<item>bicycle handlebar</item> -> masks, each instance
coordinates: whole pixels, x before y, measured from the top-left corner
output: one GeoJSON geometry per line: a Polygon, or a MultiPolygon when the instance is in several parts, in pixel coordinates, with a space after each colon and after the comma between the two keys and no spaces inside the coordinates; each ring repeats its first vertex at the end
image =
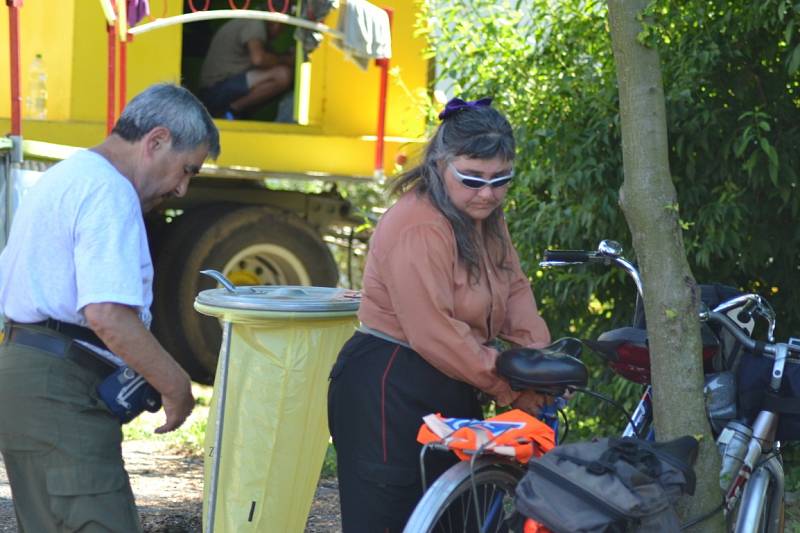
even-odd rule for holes
{"type": "Polygon", "coordinates": [[[774,342],[774,332],[776,324],[776,316],[774,310],[767,300],[756,294],[751,293],[739,296],[723,302],[713,309],[714,312],[725,313],[738,308],[741,322],[748,322],[754,311],[768,322],[768,328],[767,337],[770,342],[774,342]]]}
{"type": "Polygon", "coordinates": [[[643,298],[643,285],[638,271],[634,265],[622,256],[622,248],[619,243],[609,240],[602,240],[599,245],[597,251],[568,250],[544,250],[544,260],[539,263],[541,267],[554,267],[597,262],[606,264],[613,263],[626,271],[635,282],[639,296],[643,298]]]}
{"type": "Polygon", "coordinates": [[[800,345],[789,343],[771,343],[755,340],[749,337],[726,313],[715,310],[713,311],[704,311],[700,313],[700,320],[707,321],[723,326],[728,331],[746,348],[752,351],[757,355],[765,355],[763,354],[775,355],[780,351],[782,346],[787,346],[788,351],[800,355],[800,345]]]}
{"type": "Polygon", "coordinates": [[[585,263],[591,261],[590,257],[595,252],[591,252],[576,250],[546,250],[544,253],[544,259],[543,263],[585,263]]]}
{"type": "MultiPolygon", "coordinates": [[[[622,246],[614,240],[604,240],[599,243],[597,251],[573,250],[545,250],[543,260],[539,263],[541,267],[556,267],[590,263],[613,264],[625,270],[635,283],[640,298],[644,298],[643,285],[640,275],[635,265],[622,256],[622,246]]],[[[748,319],[752,312],[756,312],[768,321],[768,338],[770,342],[774,342],[774,333],[776,322],[776,315],[770,304],[766,300],[755,294],[746,294],[721,303],[713,311],[723,313],[739,308],[744,312],[748,319]]],[[[741,330],[737,327],[737,331],[741,333],[741,330]]]]}

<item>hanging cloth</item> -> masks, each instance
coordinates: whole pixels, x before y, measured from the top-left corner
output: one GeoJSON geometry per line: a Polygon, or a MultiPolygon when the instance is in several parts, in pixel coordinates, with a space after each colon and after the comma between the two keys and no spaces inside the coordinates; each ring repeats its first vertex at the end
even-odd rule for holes
{"type": "Polygon", "coordinates": [[[128,27],[133,27],[141,20],[150,15],[149,0],[127,0],[127,21],[128,27]]]}
{"type": "Polygon", "coordinates": [[[343,39],[334,39],[333,43],[345,52],[345,54],[365,71],[371,59],[391,58],[391,32],[388,13],[384,10],[364,0],[346,0],[340,11],[337,28],[343,35],[343,39]]]}
{"type": "MultiPolygon", "coordinates": [[[[333,9],[338,9],[339,5],[339,0],[303,0],[301,18],[315,22],[321,22],[329,13],[333,9]]],[[[295,40],[302,43],[304,55],[304,60],[307,61],[309,56],[319,45],[323,38],[323,34],[319,32],[303,28],[297,27],[294,33],[295,40]]]]}

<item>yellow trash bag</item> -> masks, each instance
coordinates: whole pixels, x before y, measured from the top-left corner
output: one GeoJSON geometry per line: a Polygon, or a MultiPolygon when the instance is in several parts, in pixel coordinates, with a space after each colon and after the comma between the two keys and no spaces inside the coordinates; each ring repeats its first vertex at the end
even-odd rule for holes
{"type": "MultiPolygon", "coordinates": [[[[213,460],[220,460],[216,487],[214,531],[227,533],[254,532],[303,532],[329,440],[327,425],[327,393],[329,372],[341,347],[353,333],[357,323],[355,316],[358,301],[351,298],[350,309],[345,311],[289,312],[234,309],[210,305],[199,297],[216,290],[202,292],[195,303],[197,311],[230,321],[229,358],[220,456],[214,448],[222,364],[218,365],[215,390],[210,407],[205,443],[205,478],[203,515],[204,531],[208,531],[208,516],[213,460]]],[[[227,339],[223,336],[223,351],[227,339]]]]}

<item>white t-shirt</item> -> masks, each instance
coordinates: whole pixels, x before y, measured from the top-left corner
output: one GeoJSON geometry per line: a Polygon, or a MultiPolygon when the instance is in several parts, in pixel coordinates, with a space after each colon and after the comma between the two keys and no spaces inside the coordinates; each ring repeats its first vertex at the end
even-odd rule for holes
{"type": "Polygon", "coordinates": [[[139,198],[132,184],[99,154],[87,150],[80,152],[50,168],[25,196],[15,215],[7,245],[0,256],[0,310],[6,318],[23,323],[39,322],[49,318],[84,326],[88,325],[82,311],[87,304],[109,302],[135,307],[146,328],[150,326],[153,271],[139,198]]]}

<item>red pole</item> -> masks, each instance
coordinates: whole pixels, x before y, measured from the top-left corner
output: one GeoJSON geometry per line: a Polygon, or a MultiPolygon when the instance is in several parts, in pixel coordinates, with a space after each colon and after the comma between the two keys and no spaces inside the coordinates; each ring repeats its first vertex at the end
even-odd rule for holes
{"type": "Polygon", "coordinates": [[[9,10],[9,30],[10,70],[11,114],[11,134],[17,136],[21,136],[21,111],[20,76],[20,46],[19,23],[19,10],[22,6],[24,0],[5,0],[9,10]]]}
{"type": "MultiPolygon", "coordinates": [[[[386,114],[388,87],[388,76],[390,60],[389,58],[376,59],[376,64],[381,69],[380,76],[380,86],[379,101],[375,163],[374,169],[376,175],[382,175],[384,166],[384,145],[386,114]]],[[[393,16],[393,10],[389,8],[384,8],[388,15],[389,19],[389,25],[391,31],[393,16]]]]}
{"type": "MultiPolygon", "coordinates": [[[[119,45],[120,46],[119,53],[119,98],[118,111],[120,115],[126,106],[126,89],[127,81],[126,77],[127,71],[127,41],[121,41],[119,45]]],[[[129,34],[128,38],[130,38],[129,34]]]]}
{"type": "Polygon", "coordinates": [[[110,134],[115,122],[115,78],[116,44],[116,33],[115,24],[107,25],[108,39],[108,64],[107,87],[107,111],[106,126],[107,134],[110,134]]]}

